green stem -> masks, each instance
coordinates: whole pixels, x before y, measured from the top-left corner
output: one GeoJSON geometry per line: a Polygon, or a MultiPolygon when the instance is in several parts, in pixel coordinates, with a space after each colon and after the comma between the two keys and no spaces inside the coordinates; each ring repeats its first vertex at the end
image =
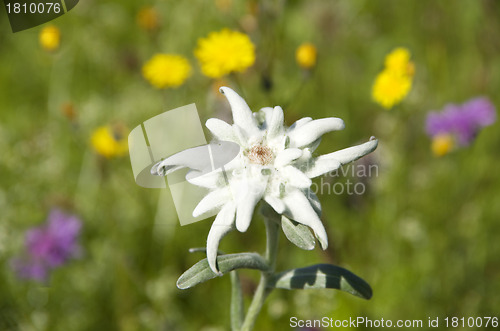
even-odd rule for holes
{"type": "Polygon", "coordinates": [[[268,288],[268,284],[269,280],[274,273],[277,252],[279,233],[279,225],[276,221],[266,218],[265,217],[266,233],[266,247],[265,258],[269,266],[268,271],[261,273],[261,277],[257,288],[247,313],[241,329],[243,331],[248,331],[252,330],[265,300],[272,290],[272,288],[268,288]]]}
{"type": "Polygon", "coordinates": [[[231,294],[231,329],[234,331],[240,330],[242,323],[244,315],[243,302],[243,297],[242,292],[241,285],[238,273],[236,270],[230,271],[232,289],[231,294]]]}

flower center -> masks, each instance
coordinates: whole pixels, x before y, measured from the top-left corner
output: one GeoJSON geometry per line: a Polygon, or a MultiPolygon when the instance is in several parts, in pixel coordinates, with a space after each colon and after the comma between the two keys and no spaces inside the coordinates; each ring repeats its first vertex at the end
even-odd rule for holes
{"type": "Polygon", "coordinates": [[[267,146],[262,145],[258,144],[260,145],[255,145],[251,147],[248,151],[247,156],[250,161],[251,162],[256,164],[265,165],[270,164],[274,159],[274,155],[271,149],[267,146]]]}

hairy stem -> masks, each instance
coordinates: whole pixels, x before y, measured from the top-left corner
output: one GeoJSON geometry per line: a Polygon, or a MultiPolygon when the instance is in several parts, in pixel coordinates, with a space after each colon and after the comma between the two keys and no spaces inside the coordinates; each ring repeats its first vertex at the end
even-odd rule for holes
{"type": "Polygon", "coordinates": [[[231,329],[234,331],[240,330],[242,323],[244,315],[243,302],[243,297],[242,292],[241,285],[238,273],[235,269],[230,273],[231,281],[231,329]]]}
{"type": "Polygon", "coordinates": [[[276,260],[279,234],[279,223],[273,220],[265,218],[266,234],[266,247],[265,258],[269,266],[268,271],[261,273],[261,277],[257,288],[247,313],[241,329],[243,331],[248,331],[252,330],[263,305],[265,300],[272,290],[272,288],[268,288],[268,283],[274,272],[276,260]]]}

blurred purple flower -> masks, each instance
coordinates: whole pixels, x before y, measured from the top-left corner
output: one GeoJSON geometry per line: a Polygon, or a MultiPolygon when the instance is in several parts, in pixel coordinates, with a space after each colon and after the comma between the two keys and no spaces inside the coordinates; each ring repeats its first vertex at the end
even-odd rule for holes
{"type": "Polygon", "coordinates": [[[25,239],[26,252],[23,256],[12,261],[12,266],[20,278],[28,278],[39,280],[45,280],[50,270],[63,264],[72,258],[79,256],[81,249],[77,242],[81,227],[81,222],[77,216],[65,213],[57,209],[53,209],[50,213],[47,220],[47,223],[39,227],[34,228],[27,231],[25,239]]]}
{"type": "Polygon", "coordinates": [[[445,106],[442,112],[432,112],[428,114],[426,122],[426,130],[429,136],[434,137],[443,134],[450,134],[454,135],[460,145],[465,146],[471,143],[481,128],[493,124],[496,120],[496,111],[495,107],[490,100],[484,97],[480,97],[469,100],[461,105],[450,104],[445,106]]]}

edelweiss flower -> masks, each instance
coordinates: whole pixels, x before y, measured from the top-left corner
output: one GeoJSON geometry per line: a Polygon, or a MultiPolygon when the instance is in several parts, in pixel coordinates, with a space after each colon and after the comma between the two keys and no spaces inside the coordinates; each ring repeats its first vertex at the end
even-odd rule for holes
{"type": "Polygon", "coordinates": [[[235,228],[244,233],[249,227],[256,204],[262,199],[273,208],[276,212],[311,228],[324,250],[328,247],[328,241],[326,231],[320,219],[321,206],[317,197],[310,189],[312,178],[337,169],[342,165],[355,160],[373,151],[377,146],[378,141],[372,137],[369,142],[315,158],[312,154],[319,144],[321,136],[327,132],[344,129],[344,122],[338,118],[326,118],[313,120],[309,117],[300,119],[288,128],[284,126],[284,115],[281,107],[263,108],[258,112],[253,113],[245,101],[238,94],[228,87],[219,89],[227,98],[232,110],[234,125],[215,118],[210,119],[205,123],[217,141],[229,141],[240,145],[239,154],[222,168],[208,173],[196,176],[203,167],[191,158],[182,159],[177,156],[165,159],[152,167],[151,174],[164,175],[183,167],[188,167],[193,170],[186,177],[190,183],[210,190],[193,211],[195,217],[211,211],[219,211],[208,234],[207,245],[207,259],[212,270],[219,274],[216,263],[218,245],[222,237],[235,228]]]}

